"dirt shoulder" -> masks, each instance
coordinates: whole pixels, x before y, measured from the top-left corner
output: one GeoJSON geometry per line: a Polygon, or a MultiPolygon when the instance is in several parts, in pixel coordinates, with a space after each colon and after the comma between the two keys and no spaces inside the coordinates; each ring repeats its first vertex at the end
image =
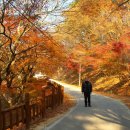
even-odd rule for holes
{"type": "Polygon", "coordinates": [[[51,124],[55,121],[62,117],[64,114],[74,106],[76,105],[76,100],[70,95],[65,93],[64,96],[64,100],[63,104],[57,107],[53,110],[52,109],[48,109],[46,112],[46,115],[44,119],[39,121],[31,126],[30,130],[40,130],[51,124]]]}
{"type": "Polygon", "coordinates": [[[121,101],[130,109],[130,96],[123,96],[111,94],[103,92],[95,91],[93,92],[95,93],[106,96],[117,99],[121,101]]]}

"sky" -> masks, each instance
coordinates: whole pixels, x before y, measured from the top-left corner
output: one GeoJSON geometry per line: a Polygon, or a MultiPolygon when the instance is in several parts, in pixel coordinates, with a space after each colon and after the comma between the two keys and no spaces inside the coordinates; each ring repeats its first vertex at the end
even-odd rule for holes
{"type": "MultiPolygon", "coordinates": [[[[64,22],[64,17],[62,17],[62,12],[70,7],[70,3],[71,4],[76,0],[58,0],[59,4],[58,2],[58,6],[56,10],[54,11],[53,11],[46,16],[48,17],[44,16],[42,17],[43,21],[43,23],[47,23],[47,26],[46,26],[49,30],[53,30],[55,26],[62,22],[63,20],[64,22]]],[[[51,11],[56,5],[56,1],[55,3],[54,0],[52,1],[54,2],[51,2],[47,5],[49,10],[51,11]]]]}

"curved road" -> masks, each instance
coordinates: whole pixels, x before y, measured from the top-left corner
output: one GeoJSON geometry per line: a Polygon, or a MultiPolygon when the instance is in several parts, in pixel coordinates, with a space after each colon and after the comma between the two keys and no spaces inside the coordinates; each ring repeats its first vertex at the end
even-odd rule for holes
{"type": "Polygon", "coordinates": [[[65,87],[65,91],[75,97],[77,101],[77,105],[73,108],[67,114],[57,121],[51,125],[46,128],[42,129],[45,130],[45,129],[48,130],[130,130],[130,111],[124,104],[117,100],[103,96],[95,94],[92,94],[92,107],[84,107],[84,99],[80,89],[74,87],[74,86],[58,82],[65,87]]]}

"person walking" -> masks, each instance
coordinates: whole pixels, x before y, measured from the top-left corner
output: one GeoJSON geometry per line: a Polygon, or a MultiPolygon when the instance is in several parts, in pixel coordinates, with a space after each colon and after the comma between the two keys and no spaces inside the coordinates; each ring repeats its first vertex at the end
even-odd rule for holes
{"type": "Polygon", "coordinates": [[[82,92],[84,95],[85,107],[87,107],[87,104],[90,108],[91,106],[91,98],[92,86],[91,82],[87,80],[86,80],[82,82],[82,92]]]}

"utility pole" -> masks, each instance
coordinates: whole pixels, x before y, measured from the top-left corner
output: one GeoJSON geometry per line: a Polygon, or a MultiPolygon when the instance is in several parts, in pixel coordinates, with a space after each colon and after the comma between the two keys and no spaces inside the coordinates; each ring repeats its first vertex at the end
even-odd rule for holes
{"type": "Polygon", "coordinates": [[[80,62],[79,65],[79,87],[81,84],[81,68],[82,70],[81,66],[82,67],[80,62]]]}

